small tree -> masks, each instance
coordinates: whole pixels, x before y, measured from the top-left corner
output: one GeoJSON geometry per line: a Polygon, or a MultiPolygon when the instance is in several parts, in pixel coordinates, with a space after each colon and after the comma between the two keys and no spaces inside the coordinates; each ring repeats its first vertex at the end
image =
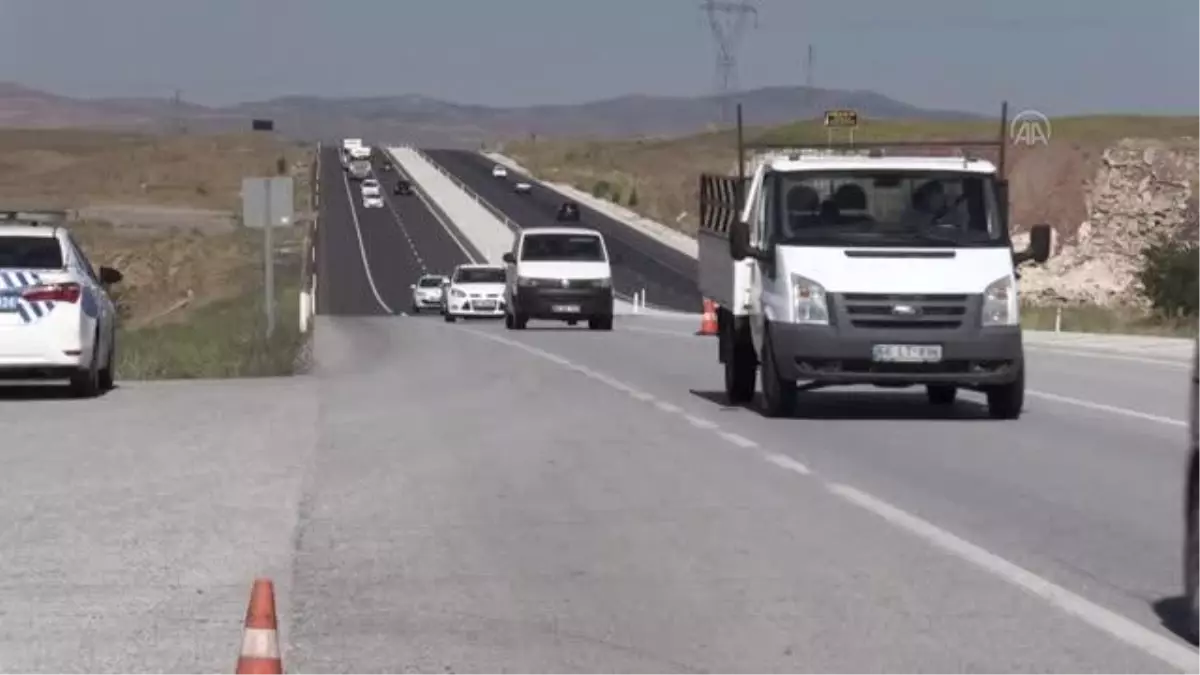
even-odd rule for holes
{"type": "Polygon", "coordinates": [[[598,180],[593,186],[592,195],[597,198],[606,198],[609,194],[612,188],[612,187],[606,180],[598,180]]]}
{"type": "Polygon", "coordinates": [[[1142,263],[1137,275],[1141,293],[1149,301],[1156,312],[1167,317],[1197,316],[1200,304],[1200,247],[1194,242],[1161,237],[1145,246],[1142,251],[1142,263]]]}
{"type": "Polygon", "coordinates": [[[631,208],[638,206],[638,197],[637,193],[636,188],[631,188],[628,198],[627,202],[627,206],[631,208]]]}

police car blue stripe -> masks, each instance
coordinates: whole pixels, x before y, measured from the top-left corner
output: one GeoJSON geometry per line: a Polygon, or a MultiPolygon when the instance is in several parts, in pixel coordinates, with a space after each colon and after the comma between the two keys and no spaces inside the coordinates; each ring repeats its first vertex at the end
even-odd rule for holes
{"type": "MultiPolygon", "coordinates": [[[[0,290],[19,291],[24,288],[40,284],[42,280],[38,273],[30,271],[0,271],[0,290]]],[[[46,301],[32,302],[18,298],[17,313],[23,322],[27,324],[50,313],[53,309],[55,303],[46,301]]]]}

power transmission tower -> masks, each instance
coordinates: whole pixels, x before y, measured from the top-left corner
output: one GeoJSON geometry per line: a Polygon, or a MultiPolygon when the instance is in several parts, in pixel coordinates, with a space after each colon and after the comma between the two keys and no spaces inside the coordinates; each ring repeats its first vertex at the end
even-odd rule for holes
{"type": "Polygon", "coordinates": [[[183,118],[182,92],[176,88],[172,100],[172,112],[174,132],[182,135],[187,133],[187,125],[183,118]]]}
{"type": "Polygon", "coordinates": [[[814,83],[813,75],[814,59],[814,48],[812,44],[809,44],[807,50],[807,54],[805,66],[805,75],[806,87],[811,90],[814,83]]]}
{"type": "Polygon", "coordinates": [[[713,37],[717,47],[716,84],[721,110],[721,120],[723,124],[730,124],[732,115],[731,95],[739,90],[737,71],[736,53],[748,22],[752,19],[757,27],[757,10],[750,0],[731,1],[707,0],[699,6],[705,11],[713,37]]]}

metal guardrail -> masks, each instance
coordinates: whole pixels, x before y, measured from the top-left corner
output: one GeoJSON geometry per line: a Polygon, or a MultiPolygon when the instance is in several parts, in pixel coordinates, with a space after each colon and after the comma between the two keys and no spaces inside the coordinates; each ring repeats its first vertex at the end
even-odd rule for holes
{"type": "Polygon", "coordinates": [[[444,176],[453,182],[469,196],[486,209],[514,233],[519,233],[522,228],[516,223],[506,216],[503,212],[481,196],[460,179],[452,174],[418,147],[412,147],[414,151],[444,176]]]}

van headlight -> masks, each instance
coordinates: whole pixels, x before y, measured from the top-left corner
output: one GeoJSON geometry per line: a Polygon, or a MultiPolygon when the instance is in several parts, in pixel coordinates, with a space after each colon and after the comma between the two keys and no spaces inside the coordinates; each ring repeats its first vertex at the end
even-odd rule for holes
{"type": "Polygon", "coordinates": [[[611,278],[600,278],[592,280],[591,285],[595,288],[606,289],[611,287],[611,278]]]}
{"type": "Polygon", "coordinates": [[[1009,274],[990,283],[984,290],[981,317],[982,326],[1010,326],[1019,324],[1019,312],[1017,300],[1017,293],[1014,278],[1009,274]]]}
{"type": "Polygon", "coordinates": [[[794,300],[796,323],[819,325],[829,325],[829,315],[826,290],[819,283],[797,274],[791,274],[792,296],[794,300]]]}
{"type": "Polygon", "coordinates": [[[534,278],[526,277],[518,277],[517,281],[517,285],[521,287],[534,287],[538,286],[538,280],[534,278]]]}

